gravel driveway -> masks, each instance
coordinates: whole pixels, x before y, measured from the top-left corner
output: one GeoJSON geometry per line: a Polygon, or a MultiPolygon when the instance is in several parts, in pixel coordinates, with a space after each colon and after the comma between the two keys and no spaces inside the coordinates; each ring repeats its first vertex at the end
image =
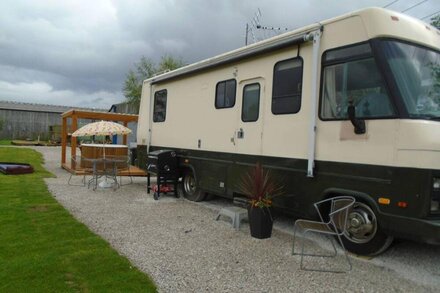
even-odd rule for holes
{"type": "MultiPolygon", "coordinates": [[[[350,292],[439,292],[440,284],[440,247],[418,244],[410,242],[400,242],[379,257],[367,259],[350,256],[354,267],[349,273],[341,274],[303,271],[299,269],[299,256],[291,256],[292,234],[292,220],[280,220],[275,223],[273,236],[266,240],[258,240],[250,237],[248,224],[243,224],[239,231],[235,231],[227,220],[214,221],[216,214],[220,207],[231,204],[224,200],[216,200],[200,203],[195,203],[169,196],[162,196],[159,201],[154,201],[151,195],[146,194],[146,178],[135,178],[133,184],[124,186],[117,190],[90,190],[85,187],[66,185],[70,174],[60,168],[60,147],[35,147],[36,150],[44,154],[46,168],[58,177],[45,180],[49,189],[55,198],[80,221],[106,240],[121,254],[127,257],[137,267],[152,277],[161,292],[350,292]]],[[[321,239],[309,243],[310,248],[317,248],[325,245],[321,239]]],[[[342,258],[338,259],[332,265],[343,265],[342,258]]],[[[80,181],[80,177],[76,176],[75,180],[80,181]]]]}

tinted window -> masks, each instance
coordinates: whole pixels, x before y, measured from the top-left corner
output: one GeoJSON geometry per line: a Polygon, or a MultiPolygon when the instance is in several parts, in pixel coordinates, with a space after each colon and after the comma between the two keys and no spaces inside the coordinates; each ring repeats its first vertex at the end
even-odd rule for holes
{"type": "Polygon", "coordinates": [[[298,58],[282,61],[277,63],[274,68],[273,88],[272,103],[272,114],[281,114],[296,113],[300,110],[301,102],[302,78],[303,67],[302,64],[302,59],[298,58]]]}
{"type": "Polygon", "coordinates": [[[216,88],[215,107],[218,108],[229,108],[234,106],[235,105],[236,93],[236,82],[235,78],[230,80],[222,81],[217,84],[216,88]]]}
{"type": "Polygon", "coordinates": [[[348,119],[347,109],[350,103],[354,104],[356,111],[356,117],[361,118],[378,118],[393,117],[395,114],[395,110],[385,87],[385,83],[373,57],[365,44],[351,47],[351,49],[342,47],[341,52],[334,50],[325,54],[324,63],[327,60],[329,55],[342,57],[346,52],[349,59],[339,59],[338,63],[333,62],[329,65],[324,64],[323,73],[321,107],[320,114],[322,119],[348,119]],[[360,53],[357,59],[355,53],[360,53]],[[369,52],[369,56],[364,55],[369,52]]]}
{"type": "Polygon", "coordinates": [[[163,90],[155,92],[154,98],[154,102],[153,121],[156,122],[161,122],[165,121],[166,117],[166,113],[167,95],[167,90],[163,90]]]}
{"type": "Polygon", "coordinates": [[[358,58],[362,56],[371,56],[372,54],[371,48],[369,44],[365,43],[360,45],[352,46],[328,51],[325,53],[323,58],[324,62],[328,62],[337,61],[342,59],[346,60],[350,58],[358,58]]]}
{"type": "Polygon", "coordinates": [[[258,121],[259,111],[260,89],[260,85],[257,83],[255,84],[246,85],[243,90],[243,94],[242,117],[242,121],[247,122],[258,121]]]}
{"type": "Polygon", "coordinates": [[[410,117],[413,118],[418,118],[439,120],[440,116],[440,51],[435,50],[411,44],[393,40],[381,40],[379,43],[382,57],[383,55],[391,71],[390,72],[395,81],[400,98],[401,97],[410,117]]]}

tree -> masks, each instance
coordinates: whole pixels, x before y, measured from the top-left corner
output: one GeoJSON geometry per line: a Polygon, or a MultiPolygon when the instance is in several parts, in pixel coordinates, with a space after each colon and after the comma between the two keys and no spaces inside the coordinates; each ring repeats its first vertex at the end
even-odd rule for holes
{"type": "Polygon", "coordinates": [[[161,59],[160,63],[156,65],[152,60],[147,58],[143,56],[138,63],[135,63],[135,69],[130,69],[126,76],[123,89],[124,95],[128,103],[133,104],[138,110],[140,103],[143,80],[150,78],[157,74],[164,73],[164,72],[173,70],[183,66],[184,62],[181,58],[177,58],[170,55],[163,55],[161,59]]]}
{"type": "Polygon", "coordinates": [[[181,67],[185,65],[183,60],[179,58],[175,58],[170,55],[165,55],[161,57],[161,61],[159,64],[158,68],[158,72],[170,71],[181,67]]]}
{"type": "Polygon", "coordinates": [[[435,27],[440,30],[440,15],[438,15],[432,18],[431,19],[431,25],[435,27]]]}

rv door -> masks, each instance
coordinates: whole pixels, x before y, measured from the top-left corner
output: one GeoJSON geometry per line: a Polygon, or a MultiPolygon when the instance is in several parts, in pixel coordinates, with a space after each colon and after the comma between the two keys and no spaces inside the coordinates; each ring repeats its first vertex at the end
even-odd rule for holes
{"type": "Polygon", "coordinates": [[[238,121],[235,133],[235,147],[237,153],[261,155],[262,149],[263,121],[263,101],[265,85],[262,77],[249,80],[241,81],[239,85],[238,97],[237,101],[239,106],[238,121]]]}

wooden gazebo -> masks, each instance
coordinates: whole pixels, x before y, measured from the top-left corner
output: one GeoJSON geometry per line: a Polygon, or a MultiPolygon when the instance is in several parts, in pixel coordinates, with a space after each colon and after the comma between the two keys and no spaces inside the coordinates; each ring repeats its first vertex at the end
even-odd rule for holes
{"type": "MultiPolygon", "coordinates": [[[[71,134],[78,129],[78,119],[100,120],[118,122],[122,122],[123,125],[127,127],[129,122],[138,122],[138,115],[106,112],[98,112],[78,110],[73,109],[61,114],[62,120],[62,125],[61,142],[62,146],[61,159],[61,167],[74,174],[83,174],[82,168],[74,163],[73,167],[71,162],[66,160],[66,153],[68,137],[70,137],[71,151],[71,156],[72,158],[76,156],[77,146],[77,141],[76,137],[72,137],[71,134]]],[[[128,174],[122,174],[120,175],[140,176],[144,176],[146,175],[145,171],[135,166],[130,166],[130,170],[126,172],[128,174]]],[[[127,135],[123,135],[123,144],[127,145],[127,135]]]]}

